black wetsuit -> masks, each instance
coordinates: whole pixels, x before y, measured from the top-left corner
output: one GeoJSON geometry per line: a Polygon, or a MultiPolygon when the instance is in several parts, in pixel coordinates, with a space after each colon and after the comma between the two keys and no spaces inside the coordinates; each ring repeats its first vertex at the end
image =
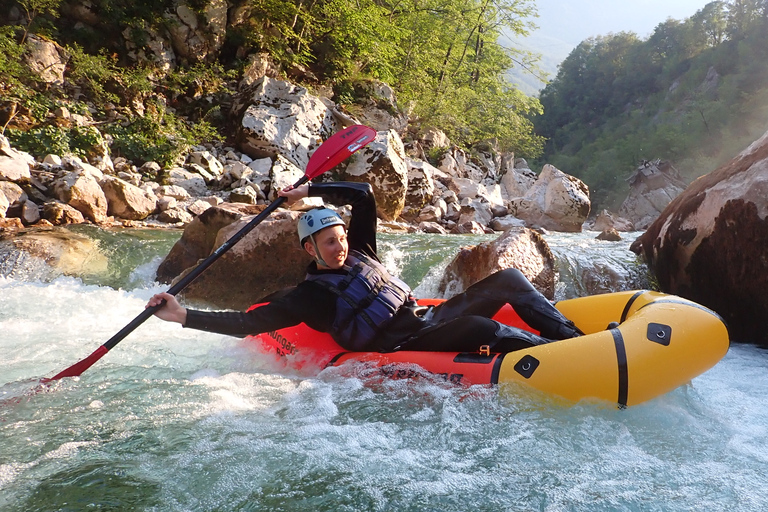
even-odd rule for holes
{"type": "MultiPolygon", "coordinates": [[[[410,302],[401,307],[379,336],[365,350],[374,351],[415,350],[440,351],[475,351],[487,344],[493,351],[505,352],[579,335],[578,330],[535,289],[518,269],[507,269],[496,273],[470,287],[463,293],[436,307],[423,307],[410,302]],[[511,304],[524,321],[542,333],[541,337],[490,319],[505,303],[511,304]]],[[[330,332],[336,315],[336,296],[318,283],[306,280],[288,291],[271,296],[268,304],[248,312],[208,312],[189,309],[185,327],[238,336],[253,335],[304,323],[317,331],[330,332]]],[[[309,185],[309,196],[321,196],[326,201],[337,205],[348,204],[352,207],[352,217],[347,231],[349,247],[378,260],[376,252],[376,205],[370,184],[338,182],[309,185]]],[[[313,261],[308,268],[308,273],[344,273],[344,270],[319,270],[313,261]]]]}

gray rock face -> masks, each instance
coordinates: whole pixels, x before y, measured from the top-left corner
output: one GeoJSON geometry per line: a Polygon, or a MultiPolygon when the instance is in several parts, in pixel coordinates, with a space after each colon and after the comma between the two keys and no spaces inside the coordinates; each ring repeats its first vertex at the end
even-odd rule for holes
{"type": "Polygon", "coordinates": [[[638,167],[633,176],[629,178],[630,188],[630,193],[619,209],[619,214],[633,223],[636,229],[645,230],[658,218],[660,214],[674,198],[678,196],[686,187],[685,183],[681,180],[676,169],[668,162],[657,160],[652,162],[645,162],[638,167]]]}
{"type": "Polygon", "coordinates": [[[264,76],[247,89],[232,109],[242,111],[238,116],[240,120],[237,138],[241,150],[253,158],[274,157],[280,154],[301,169],[305,169],[311,153],[327,138],[340,128],[331,111],[321,99],[310,94],[305,88],[264,76]]]}

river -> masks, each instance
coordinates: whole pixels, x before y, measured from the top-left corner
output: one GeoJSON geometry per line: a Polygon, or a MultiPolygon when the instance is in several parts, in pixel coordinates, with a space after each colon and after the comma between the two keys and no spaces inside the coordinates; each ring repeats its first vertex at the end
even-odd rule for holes
{"type": "MultiPolygon", "coordinates": [[[[749,344],[735,344],[723,361],[688,385],[642,405],[619,411],[613,404],[565,404],[522,393],[501,393],[497,388],[453,386],[439,380],[365,380],[348,369],[329,368],[316,376],[298,375],[257,354],[239,339],[185,329],[151,318],[79,378],[63,379],[42,390],[34,384],[87,356],[140,312],[149,296],[165,288],[153,282],[154,270],[178,236],[178,232],[104,231],[85,228],[81,232],[98,239],[111,269],[99,279],[47,275],[29,261],[0,273],[0,510],[7,512],[108,510],[168,511],[692,511],[763,511],[768,505],[768,380],[768,352],[749,344]]],[[[586,289],[646,287],[644,270],[627,248],[633,237],[618,243],[595,242],[595,233],[546,235],[560,266],[559,299],[584,294],[586,289]]],[[[424,296],[433,295],[441,270],[458,246],[490,238],[428,235],[382,235],[384,260],[424,296]]]]}

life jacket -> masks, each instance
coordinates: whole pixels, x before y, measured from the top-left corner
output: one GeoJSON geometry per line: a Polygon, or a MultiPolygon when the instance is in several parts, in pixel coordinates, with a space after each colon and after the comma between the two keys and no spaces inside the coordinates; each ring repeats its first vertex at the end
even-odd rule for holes
{"type": "Polygon", "coordinates": [[[306,279],[315,282],[337,295],[336,314],[330,334],[340,345],[349,350],[358,351],[371,350],[370,345],[382,329],[401,307],[410,299],[411,291],[407,284],[389,274],[381,263],[357,251],[351,251],[342,267],[345,273],[330,273],[308,274],[306,279]]]}

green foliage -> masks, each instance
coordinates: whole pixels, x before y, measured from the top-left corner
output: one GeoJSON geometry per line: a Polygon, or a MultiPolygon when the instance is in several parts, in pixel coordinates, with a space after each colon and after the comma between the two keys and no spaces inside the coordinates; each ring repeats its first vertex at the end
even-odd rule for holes
{"type": "Polygon", "coordinates": [[[113,58],[107,56],[104,49],[99,55],[93,55],[86,52],[77,43],[67,48],[70,55],[70,61],[68,69],[68,79],[86,88],[97,101],[119,103],[119,97],[114,93],[107,90],[106,84],[118,74],[118,69],[113,58]]]}
{"type": "Polygon", "coordinates": [[[93,153],[94,149],[105,143],[99,131],[92,127],[76,127],[68,128],[48,125],[35,127],[27,131],[8,129],[7,135],[12,145],[35,156],[41,157],[47,154],[56,154],[61,155],[72,154],[87,159],[89,155],[93,153]]]}
{"type": "Polygon", "coordinates": [[[561,65],[558,75],[542,92],[540,98],[545,112],[535,120],[536,132],[547,139],[543,156],[536,164],[550,163],[582,179],[590,187],[594,211],[606,207],[617,209],[626,193],[624,179],[634,170],[640,159],[652,160],[658,158],[670,160],[687,179],[694,179],[730,158],[764,132],[765,109],[757,99],[768,96],[768,3],[764,0],[713,1],[689,19],[682,21],[668,20],[660,24],[647,40],[641,40],[635,34],[623,33],[588,39],[580,44],[561,65]]]}
{"type": "Polygon", "coordinates": [[[0,29],[0,76],[4,77],[0,84],[0,91],[4,97],[7,94],[17,94],[22,82],[30,78],[30,72],[21,62],[21,58],[24,51],[24,46],[16,41],[16,27],[8,26],[2,26],[0,29]]]}
{"type": "Polygon", "coordinates": [[[111,149],[114,154],[123,156],[139,164],[149,161],[154,161],[163,166],[171,166],[193,145],[206,140],[216,140],[220,138],[214,128],[206,121],[201,121],[191,126],[181,119],[158,108],[153,114],[138,118],[126,125],[113,126],[108,129],[113,138],[111,149]]]}
{"type": "Polygon", "coordinates": [[[199,62],[187,67],[178,67],[169,73],[163,83],[163,87],[168,91],[168,95],[172,98],[183,95],[195,98],[204,95],[210,95],[226,90],[226,84],[228,80],[235,80],[237,76],[236,70],[227,70],[219,63],[210,64],[199,62]]]}

